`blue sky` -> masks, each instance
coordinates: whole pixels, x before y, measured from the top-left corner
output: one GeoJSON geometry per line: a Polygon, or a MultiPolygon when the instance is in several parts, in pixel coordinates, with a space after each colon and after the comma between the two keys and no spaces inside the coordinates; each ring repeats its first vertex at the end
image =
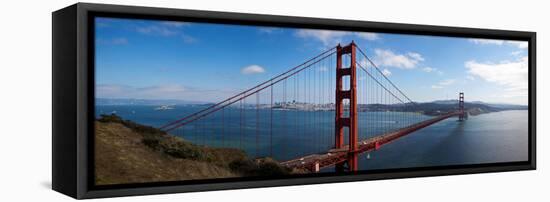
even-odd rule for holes
{"type": "Polygon", "coordinates": [[[127,19],[96,18],[96,97],[107,98],[178,99],[213,102],[221,100],[243,90],[251,87],[291,68],[339,43],[346,44],[354,40],[387,75],[390,79],[415,101],[421,102],[445,99],[456,99],[458,92],[464,91],[467,100],[500,103],[527,104],[527,42],[461,38],[372,33],[359,33],[336,31],[211,24],[127,19]]]}

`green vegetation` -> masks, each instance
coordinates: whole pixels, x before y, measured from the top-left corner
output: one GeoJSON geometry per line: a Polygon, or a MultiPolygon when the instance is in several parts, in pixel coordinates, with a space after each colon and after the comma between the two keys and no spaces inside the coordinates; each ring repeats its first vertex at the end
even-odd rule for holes
{"type": "Polygon", "coordinates": [[[208,152],[204,152],[201,148],[188,142],[179,139],[162,136],[149,135],[145,135],[143,139],[142,138],[142,143],[154,150],[162,152],[175,158],[180,158],[193,160],[204,161],[209,161],[212,159],[212,155],[208,152]]]}
{"type": "Polygon", "coordinates": [[[245,176],[274,176],[287,175],[291,173],[290,169],[279,165],[279,163],[274,160],[270,158],[263,158],[254,160],[247,159],[235,160],[229,164],[230,170],[240,173],[245,176]]]}

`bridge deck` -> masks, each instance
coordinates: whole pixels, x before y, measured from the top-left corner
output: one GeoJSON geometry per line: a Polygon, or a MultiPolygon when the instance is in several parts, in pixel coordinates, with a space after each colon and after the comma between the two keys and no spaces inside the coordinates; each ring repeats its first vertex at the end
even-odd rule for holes
{"type": "MultiPolygon", "coordinates": [[[[325,153],[313,154],[284,162],[280,164],[290,168],[305,169],[314,172],[320,169],[331,166],[346,161],[347,159],[349,145],[345,145],[344,147],[337,149],[331,149],[325,153]]],[[[399,138],[407,135],[413,132],[448,118],[459,115],[460,111],[456,111],[414,124],[410,126],[381,135],[365,139],[358,142],[358,148],[357,153],[363,153],[377,149],[381,146],[399,138]]]]}

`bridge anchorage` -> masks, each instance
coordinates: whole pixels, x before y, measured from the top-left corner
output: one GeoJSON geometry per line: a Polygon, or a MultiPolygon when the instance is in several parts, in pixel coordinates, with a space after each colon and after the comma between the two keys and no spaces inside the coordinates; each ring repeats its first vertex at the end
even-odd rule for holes
{"type": "Polygon", "coordinates": [[[161,129],[175,135],[183,137],[197,144],[212,146],[236,148],[242,149],[249,155],[257,158],[270,157],[278,161],[283,166],[293,169],[318,172],[322,169],[334,167],[336,172],[358,172],[358,155],[376,150],[404,136],[448,118],[457,117],[460,122],[467,119],[464,102],[464,92],[459,93],[458,109],[425,116],[418,104],[412,100],[388,78],[387,73],[379,68],[354,41],[344,46],[338,45],[270,79],[215,104],[209,105],[201,110],[166,124],[161,129]]]}

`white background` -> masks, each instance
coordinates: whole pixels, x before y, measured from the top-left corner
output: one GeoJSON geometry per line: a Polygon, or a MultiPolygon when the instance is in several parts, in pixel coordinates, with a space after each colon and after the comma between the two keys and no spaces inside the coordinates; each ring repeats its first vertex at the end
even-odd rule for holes
{"type": "MultiPolygon", "coordinates": [[[[549,201],[550,177],[548,155],[550,151],[547,135],[549,131],[549,117],[543,114],[550,113],[546,103],[550,102],[547,88],[550,84],[548,69],[550,49],[549,7],[543,0],[499,1],[463,0],[453,2],[436,0],[396,1],[392,0],[360,1],[338,0],[334,1],[262,0],[250,0],[214,1],[210,0],[190,1],[144,1],[94,1],[90,2],[225,11],[362,20],[484,28],[537,31],[538,49],[537,73],[538,99],[538,135],[538,167],[536,171],[530,171],[452,176],[301,186],[178,194],[102,199],[112,201],[260,201],[411,201],[522,201],[526,200],[549,201]]],[[[43,1],[12,1],[4,0],[0,4],[0,104],[0,201],[68,201],[70,198],[50,190],[51,182],[51,12],[74,3],[67,0],[43,1]]]]}

